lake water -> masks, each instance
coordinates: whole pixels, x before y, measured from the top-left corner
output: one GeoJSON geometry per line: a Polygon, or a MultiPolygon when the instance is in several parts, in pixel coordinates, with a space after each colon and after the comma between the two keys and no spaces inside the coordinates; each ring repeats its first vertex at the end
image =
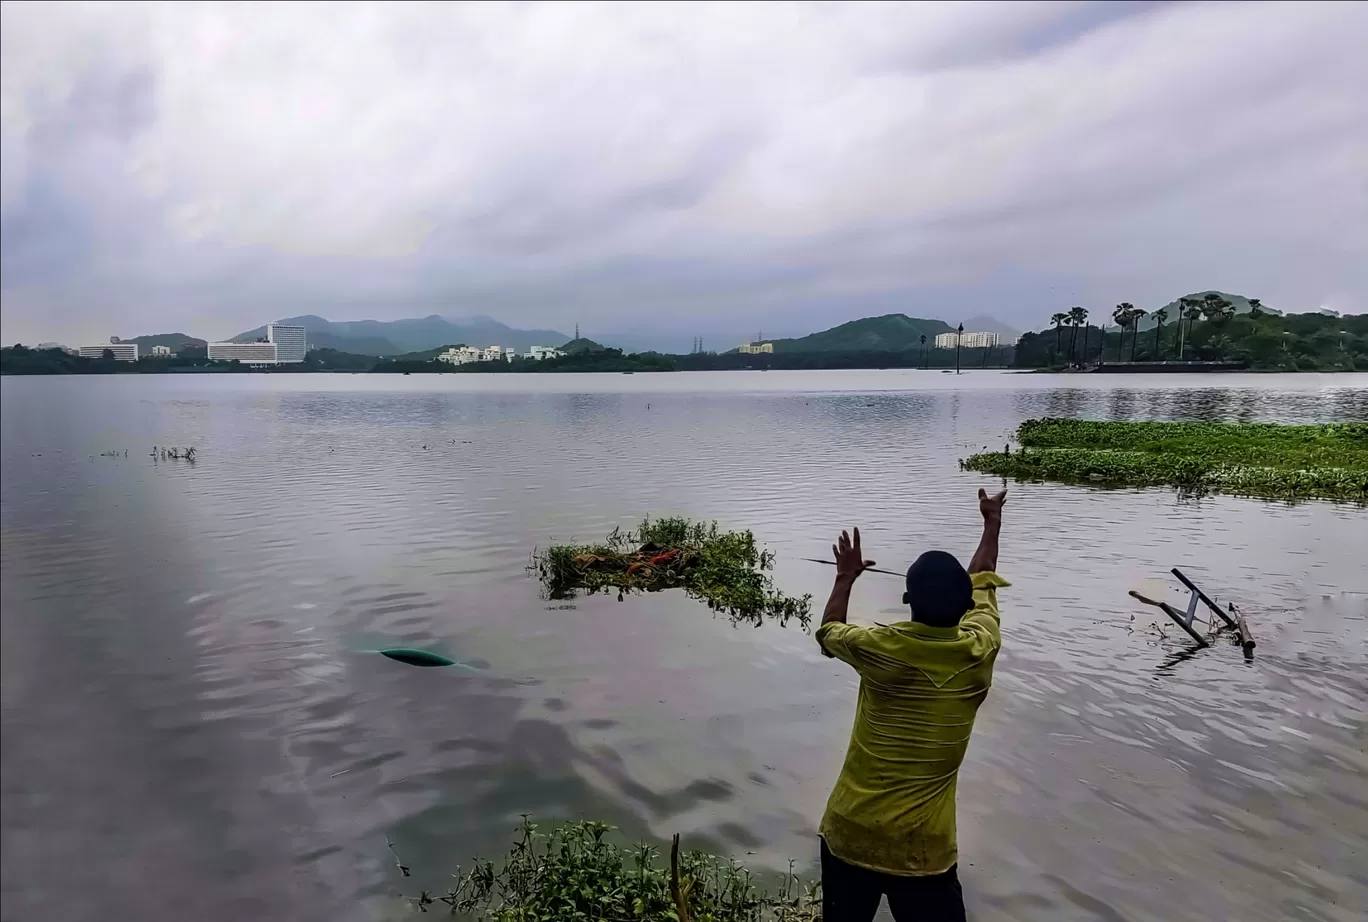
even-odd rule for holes
{"type": "MultiPolygon", "coordinates": [[[[814,866],[816,824],[847,744],[857,680],[798,627],[735,628],[679,594],[547,604],[523,570],[533,547],[554,539],[595,538],[648,514],[675,513],[750,529],[777,554],[779,586],[824,600],[832,571],[797,559],[824,556],[840,527],[860,525],[869,555],[894,571],[931,546],[969,556],[978,536],[975,490],[995,480],[957,469],[956,460],[984,446],[1000,447],[1026,417],[1309,421],[1368,420],[1368,376],[1098,377],[865,371],[569,376],[246,375],[3,379],[3,534],[3,919],[16,920],[392,919],[400,892],[442,886],[458,862],[503,850],[521,815],[605,818],[632,838],[685,839],[763,867],[814,866]],[[416,670],[367,651],[394,644],[441,650],[464,666],[416,670]],[[197,445],[196,464],[149,458],[152,445],[197,445]],[[400,879],[386,837],[416,876],[400,879]]],[[[1004,649],[959,782],[961,874],[972,918],[983,920],[1360,920],[1368,906],[1368,511],[1349,506],[1023,483],[1009,492],[1002,543],[1004,649]],[[1196,653],[1126,590],[1162,591],[1175,564],[1220,598],[1243,604],[1260,643],[1252,662],[1224,642],[1196,653]]],[[[899,580],[870,573],[857,586],[851,615],[866,620],[898,618],[899,580]]]]}

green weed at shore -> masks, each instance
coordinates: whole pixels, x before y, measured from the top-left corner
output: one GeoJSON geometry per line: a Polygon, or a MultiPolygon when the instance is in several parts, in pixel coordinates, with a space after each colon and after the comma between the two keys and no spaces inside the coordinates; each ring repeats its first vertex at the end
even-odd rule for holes
{"type": "Polygon", "coordinates": [[[759,888],[755,875],[737,863],[698,852],[678,853],[677,844],[669,865],[662,864],[657,847],[643,844],[623,849],[607,839],[612,828],[604,823],[584,821],[566,824],[546,835],[525,818],[516,841],[500,862],[477,859],[469,869],[457,869],[451,889],[441,896],[424,891],[414,901],[422,911],[446,909],[449,915],[464,919],[506,922],[614,920],[648,922],[820,922],[820,909],[817,886],[805,886],[789,872],[774,893],[759,888]]]}
{"type": "Polygon", "coordinates": [[[1322,499],[1368,503],[1368,424],[1285,425],[1266,423],[1107,422],[1050,418],[1025,421],[1017,431],[1021,449],[976,454],[960,462],[967,469],[1011,478],[1140,486],[1170,486],[1193,492],[1219,492],[1285,500],[1322,499]]]}

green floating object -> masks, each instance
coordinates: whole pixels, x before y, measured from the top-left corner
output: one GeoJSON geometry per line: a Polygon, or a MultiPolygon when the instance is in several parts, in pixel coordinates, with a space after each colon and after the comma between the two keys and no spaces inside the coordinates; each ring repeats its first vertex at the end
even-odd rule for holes
{"type": "Polygon", "coordinates": [[[456,662],[440,655],[422,650],[406,648],[392,648],[378,651],[383,655],[387,657],[409,665],[421,667],[440,667],[456,665],[456,662]]]}

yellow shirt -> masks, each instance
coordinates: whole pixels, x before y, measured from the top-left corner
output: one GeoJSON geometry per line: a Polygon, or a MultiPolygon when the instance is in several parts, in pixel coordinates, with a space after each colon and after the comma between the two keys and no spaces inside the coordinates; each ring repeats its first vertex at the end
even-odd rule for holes
{"type": "Polygon", "coordinates": [[[832,854],[846,862],[884,873],[913,876],[943,873],[957,863],[955,798],[957,774],[967,748],[975,716],[990,687],[994,660],[1001,644],[996,589],[1010,585],[993,572],[972,573],[974,607],[956,627],[939,628],[909,621],[873,627],[831,622],[820,625],[815,637],[825,652],[853,666],[861,677],[855,721],[844,766],[830,798],[819,830],[832,854]]]}

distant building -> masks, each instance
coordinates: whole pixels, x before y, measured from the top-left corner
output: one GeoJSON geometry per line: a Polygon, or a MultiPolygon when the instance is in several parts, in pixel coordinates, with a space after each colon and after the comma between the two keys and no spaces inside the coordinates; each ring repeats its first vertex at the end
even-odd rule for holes
{"type": "Polygon", "coordinates": [[[769,354],[774,352],[773,342],[752,342],[743,344],[738,347],[737,351],[742,354],[769,354]]]}
{"type": "Polygon", "coordinates": [[[523,358],[527,360],[536,360],[549,359],[563,357],[565,353],[555,347],[531,346],[527,352],[523,354],[523,358]]]}
{"type": "Polygon", "coordinates": [[[515,350],[495,345],[483,348],[468,346],[450,347],[447,351],[436,356],[437,361],[458,365],[481,362],[511,361],[515,354],[515,350]]]}
{"type": "Polygon", "coordinates": [[[37,344],[34,348],[38,350],[48,350],[55,349],[66,350],[66,347],[62,344],[55,342],[42,342],[37,344]]]}
{"type": "Polygon", "coordinates": [[[307,344],[307,330],[304,326],[276,323],[267,326],[267,340],[276,346],[277,363],[299,363],[305,361],[308,349],[307,344]]]}
{"type": "Polygon", "coordinates": [[[272,323],[267,326],[266,340],[246,343],[224,342],[207,344],[207,358],[217,361],[238,361],[244,364],[261,365],[304,363],[307,355],[307,331],[305,327],[291,324],[272,323]]]}
{"type": "Polygon", "coordinates": [[[163,345],[153,345],[151,352],[152,357],[170,357],[173,353],[170,347],[163,345]]]}
{"type": "Polygon", "coordinates": [[[110,342],[106,344],[90,346],[80,346],[77,353],[82,357],[98,359],[103,357],[105,351],[109,350],[117,361],[137,361],[139,357],[138,347],[137,343],[123,343],[117,342],[117,337],[112,337],[110,342]]]}
{"type": "Polygon", "coordinates": [[[480,361],[481,350],[467,346],[450,347],[447,351],[436,356],[436,361],[457,365],[467,364],[480,361]]]}
{"type": "Polygon", "coordinates": [[[260,365],[271,365],[279,363],[278,344],[270,342],[258,342],[240,343],[224,342],[224,343],[207,343],[207,359],[214,361],[238,361],[243,364],[260,365]]]}
{"type": "Polygon", "coordinates": [[[967,332],[960,334],[953,332],[947,332],[936,336],[934,341],[936,348],[955,349],[957,337],[961,346],[965,348],[987,348],[1000,346],[1001,340],[1001,335],[995,332],[967,332]]]}

